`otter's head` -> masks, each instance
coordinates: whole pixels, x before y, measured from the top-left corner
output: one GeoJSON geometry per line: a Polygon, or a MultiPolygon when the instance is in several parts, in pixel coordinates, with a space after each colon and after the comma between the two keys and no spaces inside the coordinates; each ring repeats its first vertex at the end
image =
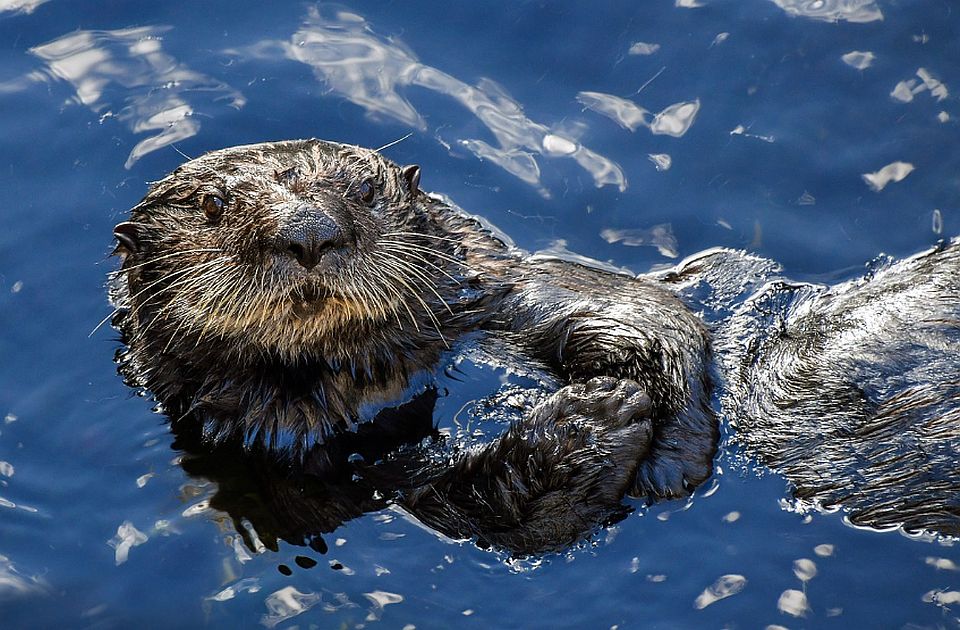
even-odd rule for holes
{"type": "Polygon", "coordinates": [[[369,149],[314,140],[242,146],[213,152],[186,163],[155,185],[114,231],[122,261],[117,300],[125,310],[120,323],[130,342],[158,339],[165,351],[178,345],[223,342],[242,356],[266,355],[289,359],[326,355],[345,329],[354,337],[373,333],[387,325],[412,327],[436,321],[437,292],[444,281],[437,262],[451,257],[450,247],[435,232],[428,215],[431,200],[419,190],[419,166],[400,167],[369,149]]]}

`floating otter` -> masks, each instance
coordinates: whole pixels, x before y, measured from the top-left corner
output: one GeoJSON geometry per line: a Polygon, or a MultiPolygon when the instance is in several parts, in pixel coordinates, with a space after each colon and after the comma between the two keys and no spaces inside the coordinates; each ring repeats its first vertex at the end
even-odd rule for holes
{"type": "MultiPolygon", "coordinates": [[[[445,535],[479,540],[521,554],[565,547],[623,514],[625,493],[651,501],[687,496],[710,475],[718,436],[717,418],[710,405],[712,371],[720,373],[722,411],[736,430],[734,440],[794,484],[796,496],[817,506],[844,505],[857,523],[960,534],[957,468],[952,455],[960,445],[958,344],[960,247],[955,242],[836,288],[801,286],[780,279],[776,264],[739,252],[714,250],[691,258],[669,272],[638,278],[564,260],[529,255],[448,202],[422,192],[417,166],[400,167],[368,149],[309,139],[230,148],[190,161],[155,185],[115,230],[122,264],[110,288],[125,346],[119,353],[120,368],[130,381],[153,391],[179,434],[193,434],[192,446],[284,465],[258,477],[274,514],[288,514],[280,535],[293,543],[334,528],[341,521],[393,501],[445,535]],[[476,346],[516,357],[556,390],[530,407],[495,441],[466,448],[443,443],[429,420],[436,398],[435,377],[458,356],[476,346]],[[315,481],[308,497],[288,469],[315,481]],[[708,325],[716,340],[718,360],[713,361],[708,325]]],[[[217,477],[207,458],[197,468],[217,477]]]]}
{"type": "Polygon", "coordinates": [[[272,453],[316,476],[333,475],[351,458],[340,445],[364,425],[431,391],[432,376],[466,346],[496,344],[559,380],[560,389],[531,409],[497,440],[480,448],[461,450],[439,464],[428,457],[398,484],[404,506],[426,522],[457,538],[475,536],[518,552],[566,546],[621,510],[624,493],[653,500],[686,496],[710,475],[718,434],[716,417],[710,406],[709,343],[706,329],[672,292],[654,281],[525,254],[449,203],[420,191],[418,166],[399,167],[372,150],[314,140],[251,145],[218,151],[188,162],[156,184],[115,230],[122,265],[110,289],[126,349],[118,354],[122,371],[131,381],[152,391],[174,423],[198,423],[207,442],[272,453]]]}

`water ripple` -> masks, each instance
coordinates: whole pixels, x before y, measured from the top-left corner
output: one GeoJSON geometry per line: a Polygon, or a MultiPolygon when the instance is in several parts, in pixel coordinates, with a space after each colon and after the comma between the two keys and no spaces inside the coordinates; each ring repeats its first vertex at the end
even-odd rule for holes
{"type": "Polygon", "coordinates": [[[864,181],[876,192],[880,192],[891,182],[895,183],[901,181],[909,175],[915,168],[913,164],[901,161],[897,161],[887,165],[875,172],[861,174],[864,181]]]}
{"type": "Polygon", "coordinates": [[[195,115],[199,106],[197,96],[201,93],[215,101],[225,100],[231,107],[240,108],[246,103],[243,95],[225,84],[189,68],[163,50],[161,34],[171,27],[146,26],[111,31],[78,31],[30,49],[31,53],[47,63],[47,73],[33,72],[17,84],[3,86],[5,92],[17,87],[22,89],[35,80],[61,80],[72,84],[76,92],[73,102],[80,103],[101,114],[101,121],[114,117],[125,123],[135,133],[156,132],[135,145],[124,164],[128,169],[144,155],[196,134],[201,126],[195,115]]]}
{"type": "Polygon", "coordinates": [[[148,541],[148,536],[139,530],[129,521],[124,521],[118,528],[115,536],[107,542],[108,544],[115,549],[115,564],[119,566],[127,561],[131,549],[148,541]]]}
{"type": "Polygon", "coordinates": [[[844,20],[856,23],[865,23],[884,19],[883,15],[875,0],[770,0],[791,16],[797,16],[826,21],[840,21],[844,20]]]}
{"type": "Polygon", "coordinates": [[[570,158],[591,175],[596,186],[613,185],[622,190],[626,189],[626,178],[618,164],[582,145],[576,139],[525,116],[522,106],[494,81],[484,78],[471,85],[434,67],[424,64],[400,39],[380,37],[362,16],[342,9],[329,15],[314,7],[310,9],[306,21],[288,42],[265,40],[249,48],[227,51],[235,54],[269,59],[281,56],[310,66],[316,76],[329,90],[361,107],[373,118],[392,119],[420,130],[428,128],[424,118],[402,92],[406,87],[415,86],[444,95],[456,101],[480,121],[493,137],[493,142],[472,138],[459,138],[454,142],[479,158],[489,160],[515,177],[535,187],[547,197],[548,193],[540,183],[541,174],[538,156],[570,158]]]}
{"type": "Polygon", "coordinates": [[[654,135],[668,135],[674,137],[682,137],[691,127],[700,108],[700,99],[672,104],[660,112],[654,114],[629,100],[609,94],[597,92],[580,92],[576,99],[587,108],[609,118],[630,131],[634,131],[641,126],[646,126],[654,135]]]}
{"type": "Polygon", "coordinates": [[[267,627],[272,628],[283,622],[308,610],[321,601],[321,594],[311,592],[301,592],[292,586],[287,586],[272,593],[266,598],[265,603],[269,613],[261,617],[261,624],[267,627]]]}
{"type": "Polygon", "coordinates": [[[12,12],[24,14],[30,14],[41,5],[49,1],[50,0],[0,0],[0,13],[7,12],[12,12]]]}
{"type": "Polygon", "coordinates": [[[744,589],[747,583],[747,579],[742,575],[736,574],[728,574],[720,577],[711,585],[704,590],[696,599],[693,606],[698,609],[703,609],[719,600],[738,594],[744,589]]]}

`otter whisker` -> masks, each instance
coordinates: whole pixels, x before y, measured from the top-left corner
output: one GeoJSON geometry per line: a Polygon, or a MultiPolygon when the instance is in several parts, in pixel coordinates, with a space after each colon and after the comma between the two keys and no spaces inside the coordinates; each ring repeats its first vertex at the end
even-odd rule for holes
{"type": "MultiPolygon", "coordinates": [[[[382,292],[386,292],[393,295],[394,309],[398,310],[397,304],[403,307],[415,330],[419,332],[421,329],[418,321],[409,306],[399,285],[403,281],[397,275],[396,271],[390,268],[380,268],[380,275],[377,279],[379,283],[372,283],[382,292]]],[[[380,258],[374,257],[377,262],[380,258]]]]}
{"type": "MultiPolygon", "coordinates": [[[[361,293],[365,296],[364,305],[367,298],[371,303],[376,305],[376,310],[380,316],[385,318],[388,314],[392,314],[396,320],[400,330],[403,331],[403,326],[400,316],[397,302],[402,300],[398,295],[398,300],[391,300],[389,296],[385,293],[379,285],[369,282],[364,275],[359,275],[360,282],[352,283],[347,283],[347,290],[351,292],[355,290],[361,293]]],[[[378,260],[374,255],[372,263],[378,260]]],[[[365,266],[370,266],[369,261],[365,266]]]]}
{"type": "MultiPolygon", "coordinates": [[[[180,270],[172,272],[150,283],[145,287],[133,295],[126,298],[127,302],[134,302],[136,298],[157,285],[169,280],[174,277],[183,275],[195,271],[200,268],[216,263],[222,262],[222,259],[213,259],[215,260],[205,262],[180,270]]],[[[89,333],[88,337],[92,336],[99,328],[122,310],[122,308],[116,308],[96,325],[94,329],[89,333]]],[[[144,305],[148,303],[156,296],[163,293],[166,288],[159,291],[148,299],[138,305],[130,312],[130,316],[135,315],[144,305]]]]}
{"type": "Polygon", "coordinates": [[[121,275],[129,271],[163,260],[182,255],[194,253],[220,253],[224,251],[222,248],[196,248],[180,251],[176,251],[160,256],[149,259],[137,264],[129,266],[124,266],[114,271],[108,272],[108,277],[113,277],[121,275]]]}
{"type": "MultiPolygon", "coordinates": [[[[250,289],[252,285],[247,274],[237,274],[231,290],[227,304],[231,305],[242,304],[243,306],[232,315],[237,321],[239,326],[244,326],[251,316],[253,303],[249,298],[250,289]]],[[[222,338],[225,331],[221,331],[222,338]]]]}
{"type": "Polygon", "coordinates": [[[357,285],[356,289],[360,294],[365,308],[370,308],[370,304],[374,305],[373,310],[377,313],[379,318],[385,318],[390,311],[396,317],[398,324],[402,329],[402,325],[398,315],[395,310],[387,308],[385,300],[378,300],[376,292],[372,292],[365,282],[357,285]]]}
{"type": "MultiPolygon", "coordinates": [[[[189,292],[203,285],[210,286],[206,283],[211,280],[218,281],[222,274],[222,268],[211,268],[196,276],[184,279],[168,287],[164,291],[171,289],[175,286],[179,286],[178,290],[144,327],[137,332],[138,337],[144,337],[157,322],[166,320],[168,315],[173,309],[177,302],[189,292]]],[[[189,322],[189,318],[184,317],[174,332],[174,337],[184,325],[189,322]]],[[[159,291],[156,296],[151,296],[151,300],[163,293],[159,291]]]]}
{"type": "MultiPolygon", "coordinates": [[[[410,261],[399,257],[396,252],[388,248],[384,248],[377,253],[381,260],[387,260],[392,262],[399,266],[404,270],[408,270],[424,283],[434,287],[438,286],[437,281],[431,277],[423,270],[413,266],[410,261]]],[[[427,262],[421,260],[419,262],[427,262]]]]}
{"type": "MultiPolygon", "coordinates": [[[[405,309],[412,324],[417,332],[421,330],[418,322],[399,288],[388,282],[380,286],[393,294],[397,302],[405,309]]],[[[393,280],[399,283],[403,281],[396,277],[395,273],[388,270],[381,270],[386,280],[393,280]]]]}
{"type": "Polygon", "coordinates": [[[372,320],[385,315],[382,305],[370,301],[370,297],[362,288],[358,283],[338,283],[338,291],[345,294],[351,301],[359,302],[364,312],[369,313],[372,320]]]}
{"type": "MultiPolygon", "coordinates": [[[[195,348],[199,346],[214,320],[213,314],[221,314],[221,305],[225,303],[235,303],[243,284],[243,278],[241,274],[236,274],[228,278],[215,289],[214,296],[219,298],[215,301],[207,299],[201,312],[206,315],[204,325],[195,343],[195,348]]],[[[221,329],[221,338],[224,332],[221,329]]]]}
{"type": "MultiPolygon", "coordinates": [[[[222,276],[222,269],[218,268],[211,268],[198,275],[183,279],[175,283],[164,289],[165,291],[178,286],[177,292],[172,295],[164,306],[160,308],[152,319],[140,332],[141,337],[152,327],[154,323],[162,319],[166,319],[167,314],[171,311],[178,301],[190,291],[202,285],[204,285],[210,280],[216,280],[222,276]]],[[[178,327],[174,334],[186,323],[187,319],[185,317],[178,327]]]]}
{"type": "Polygon", "coordinates": [[[383,234],[383,236],[399,236],[421,238],[428,238],[448,242],[459,245],[462,245],[462,240],[425,233],[405,231],[388,231],[383,234]]]}
{"type": "Polygon", "coordinates": [[[378,242],[382,244],[418,252],[435,257],[443,261],[463,267],[468,267],[467,263],[441,251],[426,246],[413,243],[407,243],[399,241],[395,241],[390,239],[382,239],[378,242]]]}
{"type": "Polygon", "coordinates": [[[421,280],[426,288],[431,292],[451,315],[454,315],[453,311],[437,290],[437,285],[431,278],[405,261],[384,251],[380,253],[397,266],[401,272],[406,271],[408,277],[416,278],[421,280]]]}
{"type": "Polygon", "coordinates": [[[238,274],[237,279],[238,284],[243,277],[246,281],[247,294],[241,302],[241,307],[236,316],[237,322],[247,322],[254,318],[254,314],[259,310],[259,300],[266,292],[264,284],[265,271],[261,268],[257,268],[254,273],[252,281],[247,274],[238,274]],[[253,291],[255,285],[257,290],[253,291]]]}
{"type": "Polygon", "coordinates": [[[402,137],[387,144],[373,150],[376,154],[382,151],[392,147],[404,141],[414,135],[412,131],[402,137]]]}
{"type": "Polygon", "coordinates": [[[461,284],[461,280],[453,276],[443,268],[428,260],[415,250],[411,250],[400,245],[392,244],[388,242],[383,249],[392,254],[409,256],[414,259],[414,262],[420,262],[432,268],[436,271],[445,276],[456,284],[461,284]]]}
{"type": "Polygon", "coordinates": [[[430,319],[436,331],[445,345],[449,346],[440,329],[440,323],[433,311],[409,282],[410,278],[403,274],[403,270],[394,267],[392,262],[381,259],[381,263],[391,269],[395,272],[394,278],[410,291],[410,295],[418,301],[423,306],[424,310],[430,319]]]}
{"type": "MultiPolygon", "coordinates": [[[[372,300],[379,305],[380,312],[385,314],[388,312],[394,315],[401,330],[403,330],[403,325],[399,315],[399,307],[404,301],[401,293],[388,284],[383,286],[375,282],[371,282],[364,278],[357,288],[370,295],[372,300]]],[[[374,255],[369,264],[378,264],[380,261],[379,257],[374,255]]],[[[411,321],[416,328],[416,321],[411,317],[411,321]]]]}
{"type": "Polygon", "coordinates": [[[406,246],[412,248],[423,250],[439,257],[444,257],[450,261],[460,264],[465,262],[455,257],[452,252],[448,252],[436,249],[430,245],[423,243],[417,243],[401,234],[385,233],[380,236],[383,241],[406,246]]]}
{"type": "MultiPolygon", "coordinates": [[[[141,290],[128,298],[132,303],[138,297],[155,286],[176,277],[191,273],[201,269],[219,264],[231,257],[227,256],[195,264],[184,269],[171,272],[150,283],[141,290]]],[[[134,314],[154,297],[161,294],[170,288],[170,284],[154,294],[149,299],[142,302],[130,313],[134,314]]]]}

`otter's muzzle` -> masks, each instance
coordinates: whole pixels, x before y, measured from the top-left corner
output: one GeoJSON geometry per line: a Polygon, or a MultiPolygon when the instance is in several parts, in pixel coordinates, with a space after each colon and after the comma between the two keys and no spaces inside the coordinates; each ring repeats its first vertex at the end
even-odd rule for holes
{"type": "Polygon", "coordinates": [[[293,258],[308,271],[316,267],[327,253],[343,247],[347,241],[345,232],[335,219],[321,209],[305,204],[295,209],[281,222],[274,241],[276,250],[293,258]]]}

